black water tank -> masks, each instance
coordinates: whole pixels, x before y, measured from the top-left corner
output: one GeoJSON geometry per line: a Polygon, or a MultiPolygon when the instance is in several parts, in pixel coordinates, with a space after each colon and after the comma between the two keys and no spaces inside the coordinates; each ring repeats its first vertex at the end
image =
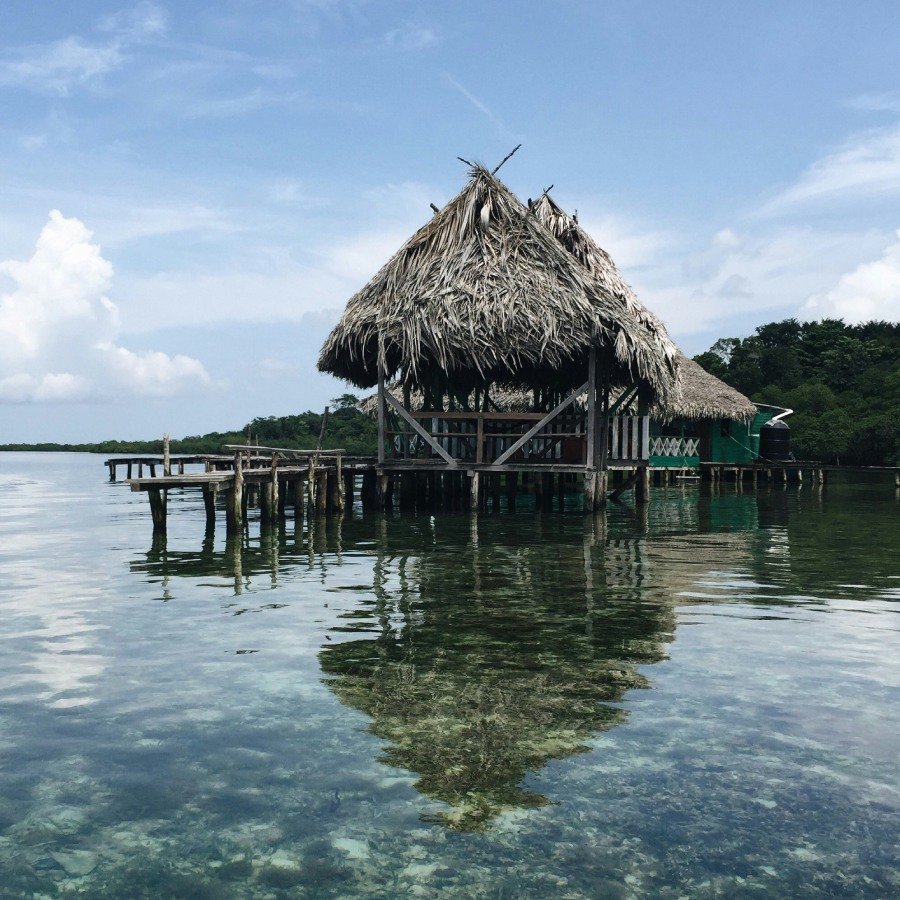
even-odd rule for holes
{"type": "Polygon", "coordinates": [[[759,454],[762,460],[781,461],[788,461],[792,458],[790,450],[790,429],[783,421],[769,421],[762,425],[760,431],[759,454]]]}

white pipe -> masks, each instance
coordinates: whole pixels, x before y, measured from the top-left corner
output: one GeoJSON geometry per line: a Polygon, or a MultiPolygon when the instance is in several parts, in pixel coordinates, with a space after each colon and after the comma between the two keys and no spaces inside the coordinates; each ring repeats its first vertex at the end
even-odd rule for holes
{"type": "Polygon", "coordinates": [[[792,409],[782,407],[769,404],[759,403],[754,403],[758,407],[763,407],[777,410],[781,410],[781,412],[768,421],[773,422],[778,422],[790,415],[795,411],[792,409]]]}

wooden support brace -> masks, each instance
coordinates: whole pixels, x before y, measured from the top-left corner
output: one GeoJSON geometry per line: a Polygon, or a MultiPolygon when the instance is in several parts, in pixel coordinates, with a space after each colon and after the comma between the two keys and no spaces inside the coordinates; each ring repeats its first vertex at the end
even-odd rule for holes
{"type": "MultiPolygon", "coordinates": [[[[420,437],[441,457],[451,466],[457,466],[457,460],[444,450],[442,446],[434,439],[387,389],[383,388],[383,395],[384,399],[416,433],[420,437]]],[[[378,461],[383,462],[383,458],[378,461]]]]}
{"type": "Polygon", "coordinates": [[[563,411],[571,405],[583,393],[592,387],[587,382],[578,388],[516,441],[494,461],[494,465],[501,465],[528,442],[535,435],[546,426],[563,411]]]}

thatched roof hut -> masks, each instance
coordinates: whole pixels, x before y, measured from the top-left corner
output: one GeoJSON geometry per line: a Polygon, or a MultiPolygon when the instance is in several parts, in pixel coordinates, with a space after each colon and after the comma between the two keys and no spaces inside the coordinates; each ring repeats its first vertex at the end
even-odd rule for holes
{"type": "Polygon", "coordinates": [[[563,245],[616,301],[638,320],[649,333],[648,339],[658,342],[678,368],[679,382],[677,389],[665,398],[658,398],[651,412],[654,418],[666,420],[682,417],[690,419],[723,418],[739,421],[750,421],[756,413],[756,407],[747,397],[709,373],[682,353],[670,339],[663,323],[639,301],[634,292],[621,276],[611,258],[578,223],[576,218],[561,209],[545,191],[536,201],[530,203],[530,211],[563,245]]]}
{"type": "Polygon", "coordinates": [[[341,319],[324,344],[318,368],[365,388],[377,384],[379,359],[386,375],[412,387],[430,384],[436,375],[452,379],[457,390],[492,384],[525,388],[539,385],[561,390],[574,388],[584,380],[589,351],[594,348],[609,369],[612,383],[642,385],[651,396],[664,400],[675,389],[675,360],[664,343],[654,337],[633,312],[588,272],[503,184],[484,168],[476,166],[466,187],[411,238],[349,302],[341,319]]]}

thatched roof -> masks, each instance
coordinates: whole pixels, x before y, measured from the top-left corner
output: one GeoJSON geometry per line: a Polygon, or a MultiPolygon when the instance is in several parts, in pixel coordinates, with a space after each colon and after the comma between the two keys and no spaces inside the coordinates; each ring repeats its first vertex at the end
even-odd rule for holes
{"type": "Polygon", "coordinates": [[[530,204],[531,211],[599,283],[605,291],[639,320],[648,333],[647,340],[658,342],[667,357],[675,361],[679,372],[679,385],[667,398],[659,398],[651,412],[655,418],[666,420],[681,417],[692,419],[709,418],[725,418],[748,422],[756,414],[756,407],[749,399],[714,376],[684,355],[670,339],[663,323],[639,301],[634,292],[621,276],[611,258],[578,223],[576,219],[561,209],[545,191],[538,199],[530,204]]]}
{"type": "Polygon", "coordinates": [[[563,245],[593,277],[600,290],[640,323],[646,331],[646,339],[657,346],[670,362],[674,360],[677,348],[670,338],[663,323],[639,301],[631,287],[625,282],[611,258],[578,223],[576,218],[570,215],[557,205],[545,191],[536,201],[530,202],[530,211],[563,245]]]}
{"type": "Polygon", "coordinates": [[[460,387],[489,383],[526,387],[543,384],[560,390],[579,384],[585,376],[588,350],[595,346],[610,366],[614,383],[642,383],[654,397],[664,398],[676,387],[674,362],[638,319],[589,273],[498,179],[481,167],[473,167],[468,185],[405,243],[365,287],[351,298],[342,317],[322,348],[318,368],[365,388],[376,384],[379,352],[387,375],[413,385],[427,384],[435,374],[446,374],[460,387]]]}
{"type": "Polygon", "coordinates": [[[680,375],[680,388],[662,404],[657,404],[652,411],[653,416],[666,420],[682,417],[690,419],[723,418],[746,422],[752,420],[758,409],[749,398],[705,370],[697,363],[678,351],[677,359],[680,375]]]}

